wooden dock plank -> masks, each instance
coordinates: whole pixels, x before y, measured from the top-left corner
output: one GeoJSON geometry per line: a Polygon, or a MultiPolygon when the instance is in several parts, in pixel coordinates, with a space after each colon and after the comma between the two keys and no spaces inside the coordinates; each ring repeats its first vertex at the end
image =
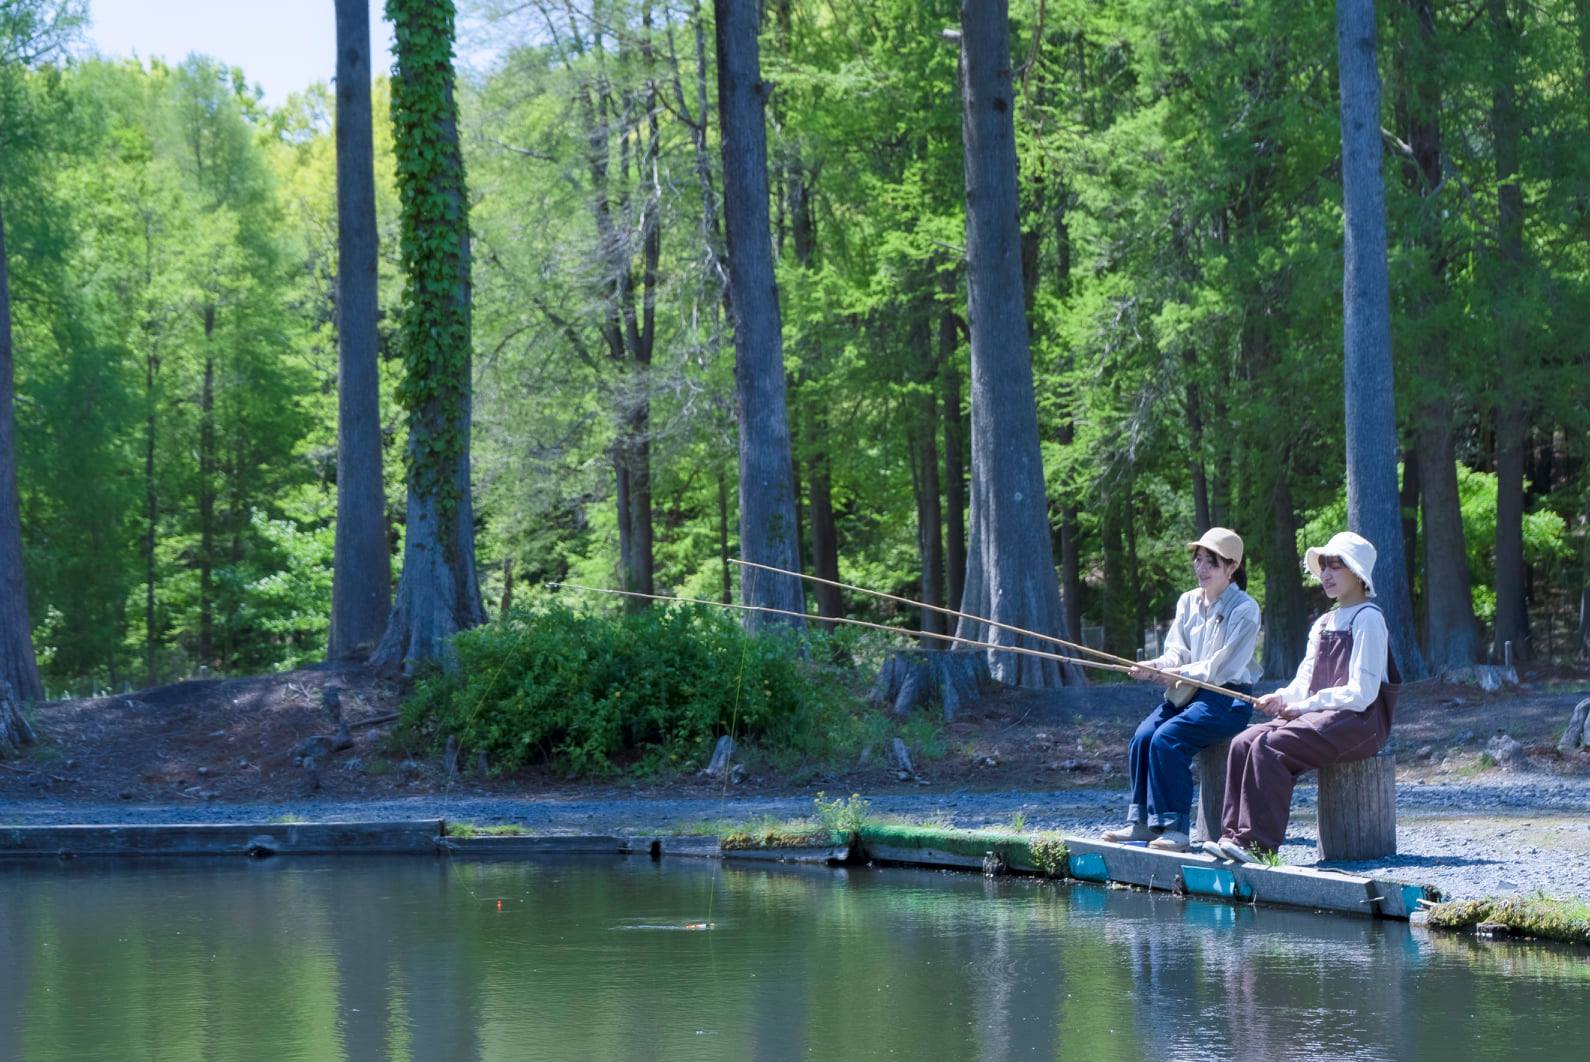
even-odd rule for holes
{"type": "Polygon", "coordinates": [[[444,828],[441,819],[393,822],[276,823],[24,826],[0,827],[0,858],[79,856],[329,854],[352,853],[435,853],[444,828]]]}

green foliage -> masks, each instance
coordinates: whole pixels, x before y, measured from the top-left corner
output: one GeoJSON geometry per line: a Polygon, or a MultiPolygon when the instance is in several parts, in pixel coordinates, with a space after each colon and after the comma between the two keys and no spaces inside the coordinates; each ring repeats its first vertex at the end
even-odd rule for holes
{"type": "Polygon", "coordinates": [[[1067,864],[1068,849],[1062,837],[1056,833],[1038,833],[1029,840],[1029,846],[1035,866],[1046,876],[1056,878],[1064,876],[1067,864]]]}
{"type": "MultiPolygon", "coordinates": [[[[83,4],[19,0],[0,5],[0,188],[11,260],[23,538],[36,645],[54,687],[288,666],[318,655],[336,459],[335,166],[330,90],[318,85],[267,111],[238,71],[200,56],[177,65],[16,53],[20,43],[67,38],[83,4]]],[[[710,4],[487,5],[478,12],[495,61],[461,84],[452,77],[453,3],[391,0],[401,72],[375,84],[378,207],[385,410],[403,409],[412,431],[387,427],[389,494],[405,475],[455,513],[463,441],[473,438],[474,508],[486,591],[558,579],[617,584],[616,458],[638,433],[648,442],[656,583],[661,589],[718,598],[738,527],[730,321],[722,295],[721,200],[710,4]],[[643,365],[629,331],[655,334],[643,365]]],[[[1194,532],[1193,475],[1203,474],[1211,518],[1245,535],[1255,596],[1299,578],[1296,553],[1345,526],[1341,365],[1341,193],[1330,5],[1012,2],[1011,24],[1026,289],[1051,524],[1074,517],[1083,620],[1125,656],[1191,583],[1183,544],[1194,532]]],[[[1503,400],[1520,402],[1528,422],[1524,541],[1531,609],[1572,621],[1590,563],[1583,338],[1590,330],[1590,242],[1584,239],[1582,175],[1590,169],[1589,28],[1582,6],[1549,0],[1515,10],[1514,38],[1460,5],[1438,5],[1427,37],[1409,5],[1381,5],[1386,193],[1402,446],[1432,407],[1451,414],[1476,614],[1494,616],[1495,422],[1503,400]],[[1503,77],[1515,88],[1522,122],[1523,260],[1501,259],[1494,104],[1503,77]],[[1440,186],[1429,186],[1402,149],[1427,102],[1444,134],[1440,186]]],[[[963,163],[951,0],[884,0],[862,5],[770,4],[763,38],[773,210],[796,473],[809,502],[817,469],[829,475],[843,580],[916,596],[922,587],[916,504],[932,439],[945,503],[944,429],[967,426],[963,163]],[[961,410],[945,409],[949,382],[962,383],[961,410]],[[797,189],[813,224],[797,232],[797,189]]],[[[934,722],[839,713],[821,744],[877,745],[900,732],[924,760],[944,754],[934,722]]],[[[879,660],[884,637],[840,635],[832,643],[864,672],[879,660]]],[[[912,627],[914,610],[852,597],[852,614],[912,627]]]]}
{"type": "Polygon", "coordinates": [[[750,636],[725,612],[689,608],[657,609],[620,616],[584,614],[556,605],[541,605],[456,636],[457,667],[423,680],[403,707],[404,726],[434,742],[452,734],[464,747],[485,751],[495,771],[510,771],[527,764],[546,765],[573,776],[686,770],[700,763],[721,733],[756,746],[775,762],[819,759],[848,746],[854,724],[848,708],[853,703],[836,670],[803,659],[802,646],[778,630],[750,636]]]}
{"type": "Polygon", "coordinates": [[[819,822],[832,833],[846,835],[858,833],[866,822],[870,808],[870,802],[853,793],[847,798],[826,799],[826,794],[820,791],[814,796],[814,811],[819,822]]]}

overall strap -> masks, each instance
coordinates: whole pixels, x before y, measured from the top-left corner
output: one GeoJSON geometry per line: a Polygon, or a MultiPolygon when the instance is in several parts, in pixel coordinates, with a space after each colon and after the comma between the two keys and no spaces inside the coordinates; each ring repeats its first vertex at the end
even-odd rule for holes
{"type": "Polygon", "coordinates": [[[1379,606],[1370,601],[1366,601],[1354,607],[1358,609],[1350,620],[1348,630],[1351,631],[1357,620],[1363,612],[1371,609],[1381,614],[1384,621],[1385,615],[1379,606]]]}

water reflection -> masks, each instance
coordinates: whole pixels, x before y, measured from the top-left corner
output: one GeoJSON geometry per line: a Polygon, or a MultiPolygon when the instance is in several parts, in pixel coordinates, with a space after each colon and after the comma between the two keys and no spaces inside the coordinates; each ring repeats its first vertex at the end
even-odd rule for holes
{"type": "Polygon", "coordinates": [[[0,1059],[749,1059],[832,1058],[995,1059],[1284,1058],[1435,1059],[1510,1057],[1526,1042],[1533,1057],[1568,1058],[1590,971],[1584,950],[1480,945],[1458,938],[1417,936],[1405,926],[1187,900],[1098,887],[905,871],[757,868],[607,859],[497,863],[372,860],[0,865],[0,1059]]]}

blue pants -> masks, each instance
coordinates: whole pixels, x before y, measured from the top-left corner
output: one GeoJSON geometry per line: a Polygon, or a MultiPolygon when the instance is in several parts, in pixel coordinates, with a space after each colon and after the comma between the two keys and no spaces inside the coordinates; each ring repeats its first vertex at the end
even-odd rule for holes
{"type": "Polygon", "coordinates": [[[1128,821],[1189,833],[1192,792],[1191,763],[1198,753],[1212,745],[1235,736],[1248,726],[1252,710],[1247,702],[1205,691],[1180,710],[1165,700],[1140,723],[1129,744],[1129,769],[1132,792],[1128,821]]]}

